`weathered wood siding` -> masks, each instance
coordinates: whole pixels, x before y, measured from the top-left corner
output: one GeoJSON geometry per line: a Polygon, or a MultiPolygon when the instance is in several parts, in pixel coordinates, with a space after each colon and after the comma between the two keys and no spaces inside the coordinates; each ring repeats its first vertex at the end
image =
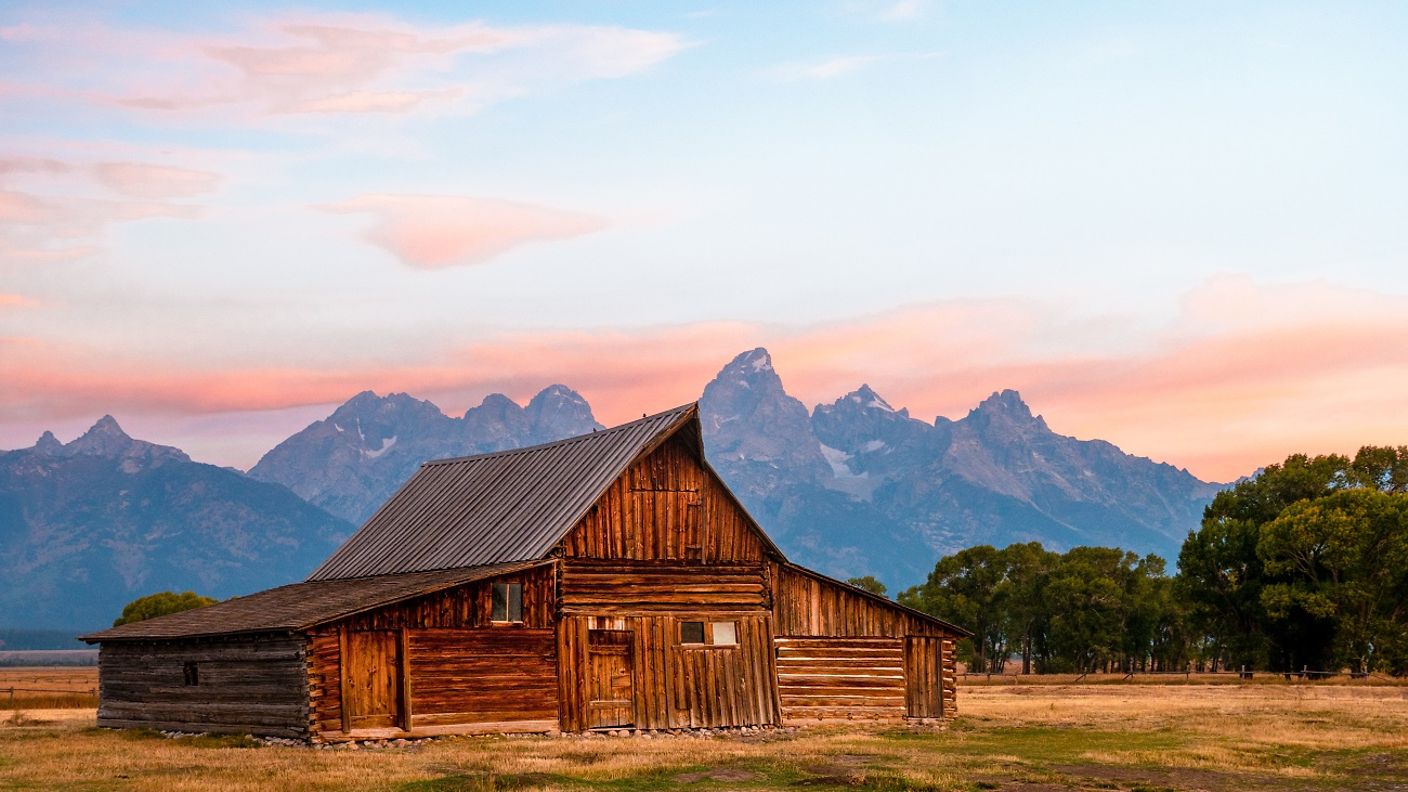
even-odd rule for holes
{"type": "Polygon", "coordinates": [[[949,717],[956,714],[956,668],[954,656],[954,640],[950,638],[918,636],[906,639],[905,654],[906,708],[909,718],[936,718],[949,717]]]}
{"type": "Polygon", "coordinates": [[[198,732],[245,733],[303,738],[307,732],[306,646],[302,636],[275,636],[239,636],[215,639],[189,639],[154,642],[106,642],[100,646],[99,669],[101,703],[96,720],[100,727],[140,727],[198,732]],[[188,684],[187,663],[193,663],[196,684],[188,684]]]}
{"type": "Polygon", "coordinates": [[[596,630],[629,632],[631,683],[631,726],[640,729],[692,728],[776,724],[778,719],[772,681],[774,673],[768,617],[765,613],[733,614],[726,617],[737,624],[737,646],[700,646],[680,644],[680,620],[714,621],[723,618],[717,611],[663,615],[607,616],[565,616],[558,629],[563,730],[580,731],[592,728],[592,698],[597,682],[592,675],[594,668],[590,660],[591,634],[596,630]]]}
{"type": "MultiPolygon", "coordinates": [[[[889,699],[866,707],[874,713],[892,713],[897,705],[900,715],[918,718],[950,717],[956,714],[956,663],[953,648],[956,637],[939,625],[868,596],[846,584],[834,582],[786,564],[773,563],[770,574],[779,668],[784,666],[784,655],[791,651],[816,650],[825,658],[827,641],[788,643],[801,639],[828,639],[840,655],[847,651],[845,642],[834,639],[890,639],[895,654],[851,657],[846,666],[857,674],[868,674],[888,680],[899,667],[898,703],[889,699]]],[[[814,699],[817,691],[790,689],[786,677],[779,680],[784,718],[813,719],[823,717],[823,706],[804,713],[802,702],[814,699]]],[[[800,675],[809,683],[818,682],[817,663],[800,675]]],[[[887,689],[886,697],[896,692],[887,689]]]]}
{"type": "Polygon", "coordinates": [[[687,560],[708,563],[746,561],[761,562],[765,552],[762,540],[722,483],[699,463],[688,443],[678,435],[630,467],[604,494],[562,542],[564,556],[609,559],[663,560],[687,560]]]}
{"type": "Polygon", "coordinates": [[[884,637],[900,638],[910,635],[945,635],[943,628],[928,621],[914,616],[895,606],[874,600],[854,587],[810,575],[790,565],[773,564],[772,578],[776,633],[781,636],[884,637]]]}
{"type": "Polygon", "coordinates": [[[822,637],[794,638],[778,637],[776,641],[778,683],[783,717],[787,722],[826,720],[902,720],[906,715],[906,681],[904,657],[904,639],[888,638],[822,637]]]}
{"type": "Polygon", "coordinates": [[[311,633],[307,674],[310,701],[309,730],[320,738],[334,740],[358,736],[425,735],[490,731],[552,731],[558,729],[557,664],[554,630],[555,577],[553,564],[462,586],[360,614],[318,628],[311,633]],[[361,642],[357,636],[395,634],[397,651],[377,660],[398,663],[395,715],[382,724],[357,712],[366,706],[348,697],[359,695],[364,674],[356,673],[362,661],[350,655],[361,642]],[[523,583],[523,624],[492,624],[491,585],[496,582],[523,583]]]}
{"type": "Polygon", "coordinates": [[[573,558],[562,561],[560,586],[561,598],[560,610],[565,614],[595,614],[628,615],[667,612],[735,612],[756,613],[766,609],[769,593],[762,563],[716,563],[705,566],[686,562],[635,562],[573,558]]]}

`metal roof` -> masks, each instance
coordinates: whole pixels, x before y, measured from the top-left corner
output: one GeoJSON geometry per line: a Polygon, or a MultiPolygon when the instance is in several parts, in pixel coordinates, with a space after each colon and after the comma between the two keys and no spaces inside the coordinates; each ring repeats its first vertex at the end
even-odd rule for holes
{"type": "Polygon", "coordinates": [[[654,449],[683,427],[691,426],[698,442],[698,406],[693,403],[612,428],[542,445],[475,456],[426,462],[351,538],[308,577],[309,581],[464,567],[543,558],[635,460],[654,449]]]}
{"type": "Polygon", "coordinates": [[[248,633],[300,631],[364,611],[468,583],[551,563],[547,561],[532,561],[458,569],[296,583],[224,601],[213,605],[123,625],[80,637],[86,642],[183,638],[248,633]]]}

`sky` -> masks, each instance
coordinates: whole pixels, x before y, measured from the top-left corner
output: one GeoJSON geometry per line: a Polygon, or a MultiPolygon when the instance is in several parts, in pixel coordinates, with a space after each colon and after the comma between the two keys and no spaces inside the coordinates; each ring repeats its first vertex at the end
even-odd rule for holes
{"type": "Polygon", "coordinates": [[[735,353],[766,345],[789,391],[811,407],[867,383],[917,418],[960,417],[992,391],[1014,387],[1053,428],[1228,481],[1293,452],[1326,453],[1408,441],[1408,4],[1397,3],[1044,3],[830,0],[802,3],[66,3],[0,4],[0,448],[28,447],[45,428],[67,441],[109,412],[134,436],[183,448],[202,461],[247,468],[266,450],[361,390],[413,393],[456,415],[494,391],[521,401],[557,381],[581,391],[607,425],[688,401],[735,353]]]}

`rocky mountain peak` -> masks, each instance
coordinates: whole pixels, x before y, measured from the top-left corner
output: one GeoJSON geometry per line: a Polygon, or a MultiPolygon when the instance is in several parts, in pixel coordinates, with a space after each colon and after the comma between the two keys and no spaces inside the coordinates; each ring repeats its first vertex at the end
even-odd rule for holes
{"type": "Polygon", "coordinates": [[[80,437],[65,446],[66,450],[72,454],[112,457],[121,455],[134,441],[125,432],[111,415],[104,415],[80,437]]]}
{"type": "Polygon", "coordinates": [[[565,385],[553,384],[543,389],[531,399],[524,411],[531,424],[534,441],[545,442],[571,436],[595,429],[604,428],[595,419],[590,406],[580,394],[565,385]]]}
{"type": "Polygon", "coordinates": [[[994,392],[970,412],[965,420],[971,424],[986,428],[1005,427],[1026,427],[1042,431],[1050,431],[1042,417],[1033,415],[1030,409],[1016,390],[1005,389],[994,392]]]}
{"type": "Polygon", "coordinates": [[[61,453],[64,445],[55,437],[51,431],[45,430],[38,439],[32,449],[35,453],[47,456],[52,456],[61,453]]]}

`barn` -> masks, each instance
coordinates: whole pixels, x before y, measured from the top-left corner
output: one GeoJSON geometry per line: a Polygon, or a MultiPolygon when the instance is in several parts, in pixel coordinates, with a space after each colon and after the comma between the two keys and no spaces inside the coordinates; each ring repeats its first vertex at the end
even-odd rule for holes
{"type": "Polygon", "coordinates": [[[970,634],[961,628],[789,562],[705,461],[697,405],[691,404],[619,426],[532,448],[427,462],[354,535],[303,582],[82,637],[100,645],[100,726],[259,734],[327,741],[495,732],[580,732],[598,729],[664,730],[865,720],[897,722],[950,718],[956,711],[955,641],[970,634]]]}

